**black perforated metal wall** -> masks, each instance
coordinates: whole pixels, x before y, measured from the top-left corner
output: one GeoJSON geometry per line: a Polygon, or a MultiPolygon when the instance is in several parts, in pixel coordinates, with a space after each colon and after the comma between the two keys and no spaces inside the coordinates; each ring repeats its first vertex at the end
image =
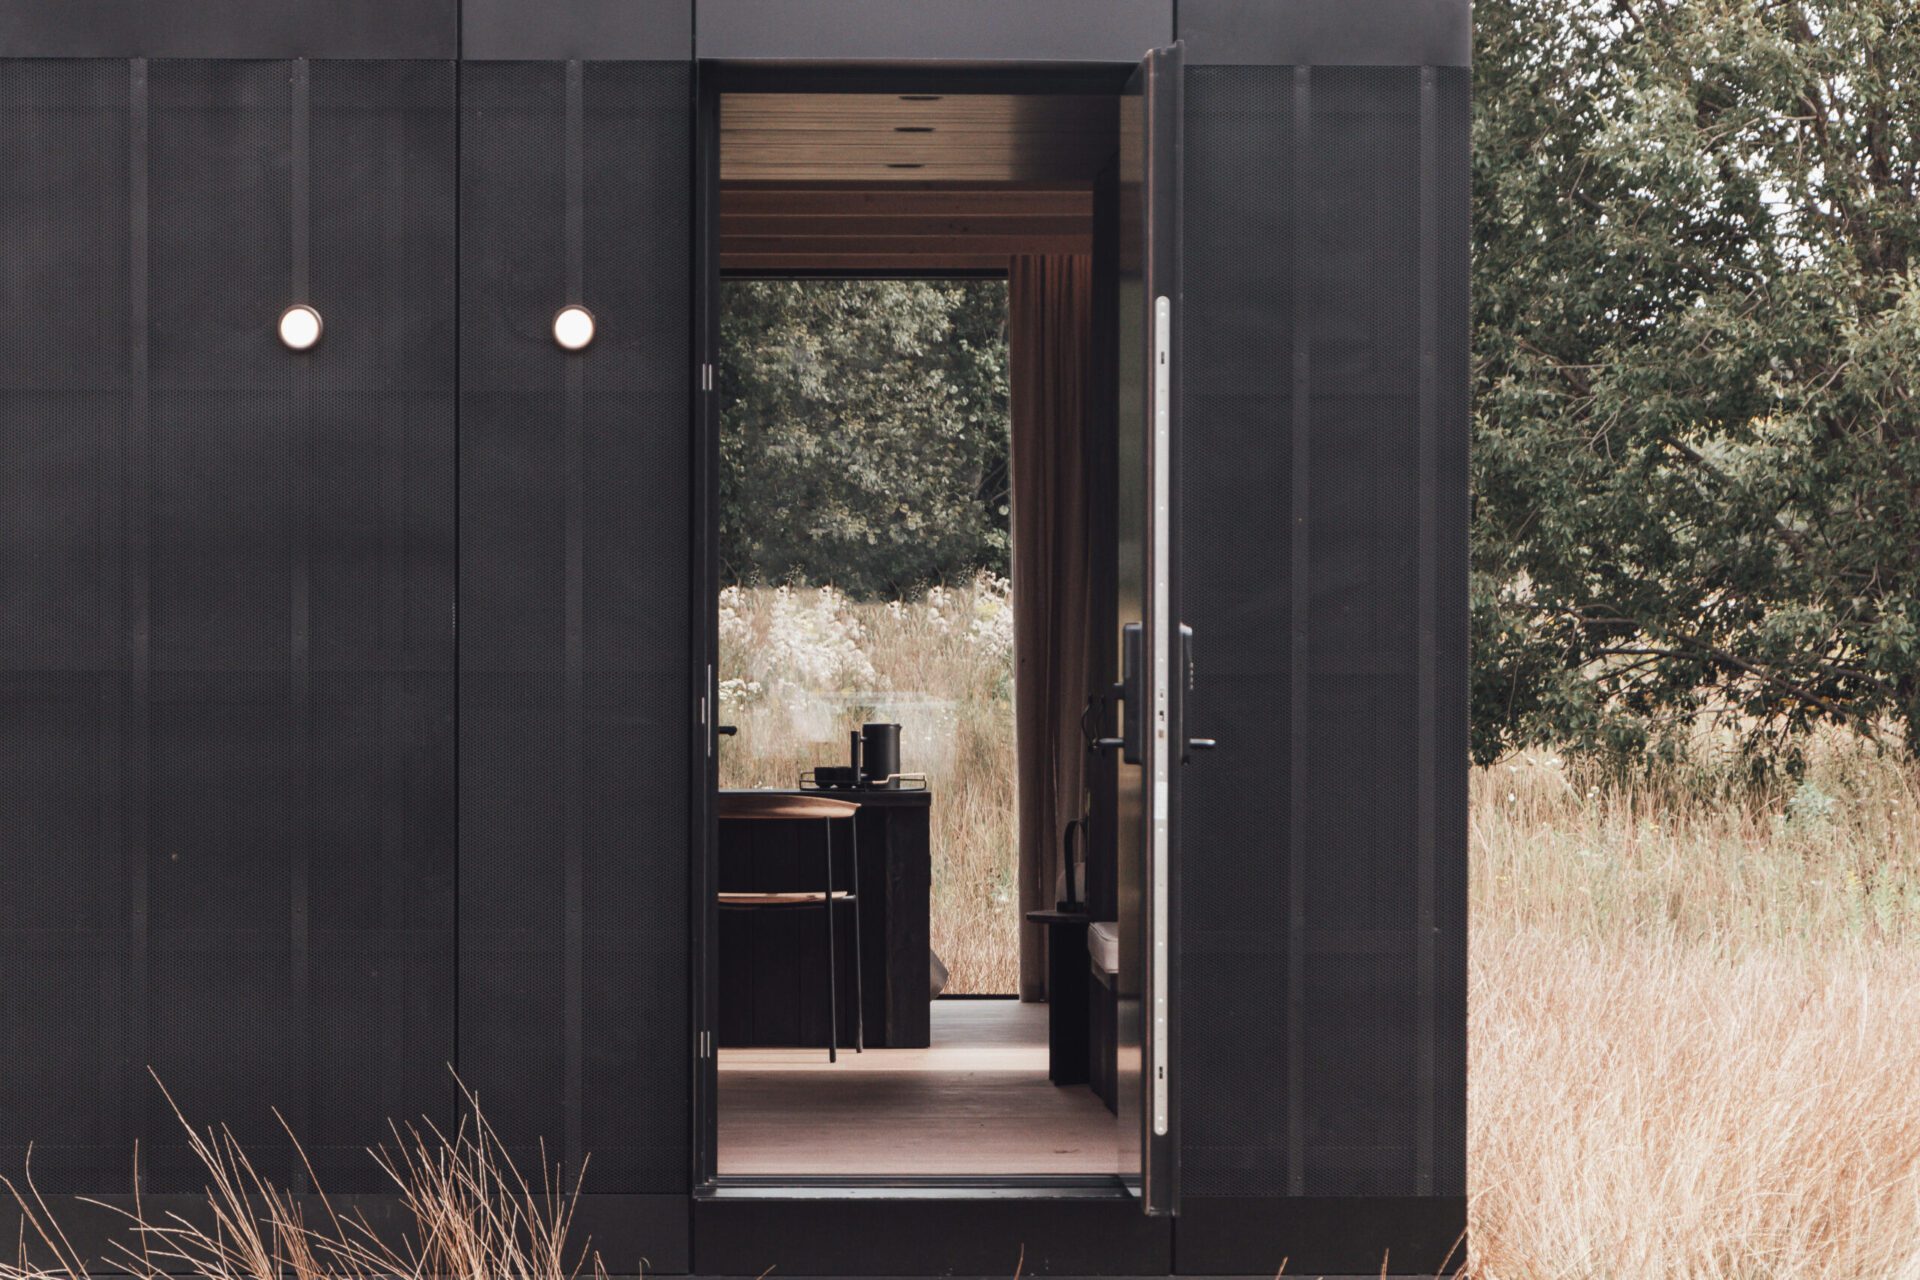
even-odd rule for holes
{"type": "Polygon", "coordinates": [[[1184,1186],[1187,1195],[1456,1195],[1464,1191],[1466,72],[1450,68],[1192,67],[1187,90],[1183,580],[1200,663],[1189,722],[1224,746],[1188,772],[1183,836],[1184,1186]]]}
{"type": "Polygon", "coordinates": [[[475,63],[463,68],[462,256],[460,1065],[516,1157],[538,1164],[537,1140],[574,1169],[589,1152],[588,1189],[623,1192],[684,1191],[688,1169],[689,728],[695,694],[689,675],[690,473],[691,70],[683,64],[585,64],[475,63]],[[594,312],[598,336],[583,354],[564,353],[551,336],[555,312],[576,301],[594,312]]]}
{"type": "Polygon", "coordinates": [[[37,1141],[36,1176],[55,1190],[125,1184],[133,1133],[125,1104],[129,1025],[125,993],[133,869],[145,866],[125,820],[123,752],[130,710],[123,678],[131,656],[123,575],[127,435],[137,397],[132,365],[137,310],[130,280],[130,74],[126,62],[9,63],[0,74],[0,245],[35,247],[0,257],[0,417],[0,778],[0,975],[0,1021],[6,1058],[0,1077],[0,1165],[18,1170],[29,1141],[37,1141]]]}
{"type": "Polygon", "coordinates": [[[6,201],[8,294],[0,386],[10,492],[0,507],[23,527],[3,547],[6,772],[57,769],[36,800],[9,786],[0,849],[9,885],[4,930],[8,1042],[0,1143],[36,1139],[36,1175],[48,1189],[127,1190],[136,1138],[148,1190],[195,1189],[205,1181],[145,1070],[150,1063],[189,1118],[227,1123],[264,1169],[298,1187],[307,1179],[271,1110],[282,1110],[330,1190],[377,1189],[363,1150],[391,1116],[451,1116],[453,937],[453,319],[454,69],[447,63],[128,62],[7,63],[7,180],[28,187],[6,201]],[[311,302],[326,319],[322,343],[301,355],[279,343],[278,315],[291,301],[311,302]]]}

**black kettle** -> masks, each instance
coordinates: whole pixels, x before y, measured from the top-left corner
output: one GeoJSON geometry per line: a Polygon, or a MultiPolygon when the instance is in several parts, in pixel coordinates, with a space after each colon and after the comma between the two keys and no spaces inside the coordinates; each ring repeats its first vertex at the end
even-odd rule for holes
{"type": "Polygon", "coordinates": [[[896,723],[866,723],[861,727],[859,759],[862,785],[869,788],[899,790],[901,768],[900,743],[902,726],[896,723]]]}

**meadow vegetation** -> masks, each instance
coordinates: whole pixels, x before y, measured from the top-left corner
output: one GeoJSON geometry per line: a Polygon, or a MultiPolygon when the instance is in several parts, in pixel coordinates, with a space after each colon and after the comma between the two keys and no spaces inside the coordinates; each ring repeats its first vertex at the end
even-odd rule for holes
{"type": "Polygon", "coordinates": [[[1691,760],[1628,779],[1539,749],[1474,772],[1471,839],[1470,1148],[1472,1274],[1485,1280],[1555,1277],[1920,1278],[1920,768],[1848,734],[1830,731],[1806,741],[1807,773],[1799,779],[1751,786],[1732,737],[1698,740],[1691,760]]]}

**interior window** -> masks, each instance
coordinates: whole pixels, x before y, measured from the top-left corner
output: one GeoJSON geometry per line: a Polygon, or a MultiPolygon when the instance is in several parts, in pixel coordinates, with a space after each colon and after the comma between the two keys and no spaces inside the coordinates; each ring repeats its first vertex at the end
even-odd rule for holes
{"type": "Polygon", "coordinates": [[[795,788],[821,768],[849,764],[851,737],[869,722],[899,724],[901,769],[933,790],[931,939],[952,995],[1012,995],[1018,981],[1012,582],[1010,578],[1007,285],[1004,279],[952,280],[735,280],[723,286],[719,685],[723,720],[737,728],[720,757],[722,788],[795,788]]]}

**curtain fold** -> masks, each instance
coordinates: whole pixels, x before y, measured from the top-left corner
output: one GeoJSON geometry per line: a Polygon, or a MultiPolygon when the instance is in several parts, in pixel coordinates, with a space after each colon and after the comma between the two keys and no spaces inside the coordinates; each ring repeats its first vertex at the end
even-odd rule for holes
{"type": "Polygon", "coordinates": [[[1023,919],[1027,911],[1053,908],[1066,891],[1062,834],[1084,811],[1084,753],[1079,725],[1095,656],[1088,487],[1092,360],[1092,259],[1085,255],[1035,255],[1012,258],[1009,271],[1009,345],[1011,404],[1011,525],[1014,616],[1020,938],[1020,999],[1046,998],[1046,930],[1023,919]]]}

